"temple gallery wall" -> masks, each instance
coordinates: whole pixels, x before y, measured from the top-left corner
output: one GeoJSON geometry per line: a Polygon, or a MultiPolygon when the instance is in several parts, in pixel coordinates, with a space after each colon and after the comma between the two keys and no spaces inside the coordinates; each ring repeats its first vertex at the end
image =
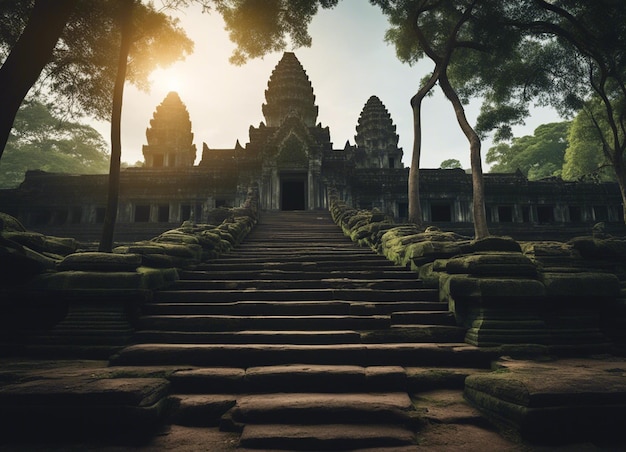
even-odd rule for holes
{"type": "MultiPolygon", "coordinates": [[[[348,142],[341,148],[334,148],[329,127],[317,122],[318,110],[311,81],[294,53],[286,52],[270,75],[262,109],[265,121],[249,128],[248,142],[243,146],[238,141],[231,149],[215,149],[203,143],[199,163],[194,165],[197,155],[191,119],[184,103],[176,92],[170,92],[156,109],[146,131],[147,144],[143,146],[144,166],[122,170],[118,219],[121,226],[130,225],[137,231],[163,224],[179,223],[192,217],[197,221],[206,221],[214,209],[239,206],[245,198],[249,187],[258,186],[261,210],[299,210],[328,209],[328,187],[336,188],[340,198],[356,208],[377,209],[402,221],[408,214],[407,183],[409,170],[403,166],[395,125],[382,101],[374,95],[369,98],[358,116],[355,111],[356,132],[353,143],[348,142]]],[[[619,223],[623,217],[620,194],[616,184],[568,182],[557,179],[529,181],[521,174],[485,174],[487,215],[494,232],[553,225],[576,228],[599,222],[619,223]]],[[[79,231],[97,230],[104,219],[107,175],[72,175],[30,171],[18,189],[0,191],[0,209],[20,219],[26,227],[53,233],[56,227],[79,231]]],[[[454,229],[471,229],[471,176],[462,170],[423,169],[419,171],[424,221],[454,229]]]]}

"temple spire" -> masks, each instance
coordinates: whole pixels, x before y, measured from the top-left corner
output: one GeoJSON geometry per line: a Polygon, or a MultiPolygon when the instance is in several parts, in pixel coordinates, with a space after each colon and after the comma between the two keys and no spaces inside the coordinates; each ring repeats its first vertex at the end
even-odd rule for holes
{"type": "Polygon", "coordinates": [[[192,143],[194,135],[191,131],[191,123],[187,109],[177,93],[172,90],[156,109],[150,122],[150,127],[145,131],[148,144],[143,146],[143,153],[146,167],[192,167],[196,156],[196,146],[192,143]]]}
{"type": "Polygon", "coordinates": [[[318,108],[315,104],[315,97],[311,83],[300,62],[292,52],[285,52],[272,73],[268,82],[268,88],[265,92],[266,104],[263,104],[262,109],[268,127],[279,127],[287,117],[295,115],[299,116],[307,127],[315,127],[318,112],[318,108]]]}

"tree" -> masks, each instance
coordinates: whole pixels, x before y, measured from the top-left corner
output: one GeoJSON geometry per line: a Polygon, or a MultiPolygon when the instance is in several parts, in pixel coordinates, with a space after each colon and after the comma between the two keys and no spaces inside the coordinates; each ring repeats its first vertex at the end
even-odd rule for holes
{"type": "Polygon", "coordinates": [[[570,122],[564,122],[544,124],[536,128],[533,136],[525,136],[518,138],[513,138],[510,145],[502,142],[489,149],[486,155],[486,162],[492,164],[491,172],[513,173],[519,170],[530,180],[536,180],[552,176],[560,176],[563,168],[565,153],[568,143],[567,139],[570,122]]]}
{"type": "Polygon", "coordinates": [[[435,64],[434,69],[411,100],[414,122],[414,141],[412,162],[409,178],[409,220],[421,224],[421,209],[419,205],[419,161],[421,149],[421,104],[424,98],[437,83],[453,106],[458,123],[469,142],[472,172],[474,229],[476,239],[489,236],[484,199],[484,186],[480,151],[481,145],[480,137],[467,119],[463,104],[467,99],[459,96],[459,90],[470,75],[464,72],[464,64],[471,59],[477,61],[491,58],[491,64],[503,58],[506,51],[514,48],[519,38],[507,28],[494,26],[493,18],[502,15],[502,3],[485,0],[476,0],[461,2],[449,0],[371,0],[371,3],[378,5],[389,20],[391,27],[385,38],[395,46],[398,57],[403,61],[411,64],[426,56],[435,64]]]}
{"type": "Polygon", "coordinates": [[[25,172],[30,169],[41,169],[52,172],[62,172],[82,174],[106,173],[108,166],[107,144],[99,133],[90,126],[66,120],[55,115],[49,107],[37,101],[24,103],[18,112],[11,135],[7,143],[5,155],[0,162],[0,188],[12,188],[17,186],[23,181],[25,172]]]}
{"type": "MultiPolygon", "coordinates": [[[[13,45],[0,70],[0,110],[0,158],[2,155],[16,114],[22,102],[30,89],[36,81],[44,67],[49,61],[55,45],[70,15],[79,0],[59,0],[54,2],[43,0],[36,0],[33,7],[27,24],[17,41],[13,45]]],[[[12,2],[2,2],[3,10],[12,2]]],[[[2,16],[5,21],[8,16],[2,16]]]]}
{"type": "MultiPolygon", "coordinates": [[[[565,156],[562,175],[563,179],[570,180],[615,181],[615,175],[610,163],[606,158],[602,150],[603,143],[597,128],[584,111],[582,111],[573,119],[571,127],[569,131],[568,140],[569,144],[565,152],[565,156]]],[[[606,129],[603,134],[608,134],[606,129]]]]}
{"type": "Polygon", "coordinates": [[[461,162],[457,159],[446,159],[440,164],[440,168],[443,169],[462,169],[462,167],[461,162]]]}
{"type": "Polygon", "coordinates": [[[298,1],[284,0],[221,0],[216,2],[216,8],[223,16],[230,39],[237,45],[230,60],[235,64],[244,64],[248,59],[262,57],[268,53],[284,50],[289,43],[294,47],[309,47],[312,41],[308,31],[308,26],[320,7],[325,8],[332,8],[337,5],[339,0],[302,0],[298,1]]]}
{"type": "MultiPolygon", "coordinates": [[[[521,0],[510,2],[505,14],[501,18],[502,26],[519,30],[524,35],[527,46],[531,51],[527,53],[526,63],[521,72],[527,76],[518,80],[517,89],[509,89],[509,96],[493,99],[487,110],[486,119],[498,116],[494,112],[509,110],[515,102],[524,103],[531,99],[554,106],[564,116],[573,115],[583,110],[595,128],[602,145],[600,149],[604,157],[614,170],[624,203],[626,206],[626,167],[624,163],[626,144],[626,61],[623,57],[623,50],[626,46],[626,3],[613,0],[599,0],[592,3],[585,0],[551,1],[543,0],[521,0]]],[[[494,121],[486,120],[486,124],[496,125],[494,121]]],[[[624,220],[626,223],[626,209],[624,209],[624,220]]],[[[486,74],[481,81],[489,79],[486,74]]]]}
{"type": "MultiPolygon", "coordinates": [[[[0,2],[0,56],[6,57],[0,71],[0,103],[4,106],[0,111],[0,159],[16,113],[27,94],[34,86],[36,94],[53,96],[55,103],[72,113],[86,113],[102,119],[107,118],[110,112],[115,75],[117,45],[111,38],[116,29],[116,19],[121,4],[119,0],[17,0],[0,2]]],[[[148,75],[157,65],[166,66],[192,51],[193,44],[178,26],[175,20],[155,10],[152,4],[138,4],[134,24],[136,31],[130,52],[131,58],[127,80],[142,88],[148,88],[148,75]]]]}

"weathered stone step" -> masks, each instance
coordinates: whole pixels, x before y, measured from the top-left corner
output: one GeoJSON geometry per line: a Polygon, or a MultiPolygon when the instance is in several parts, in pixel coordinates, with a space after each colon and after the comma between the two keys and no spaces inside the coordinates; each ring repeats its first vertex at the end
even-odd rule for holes
{"type": "Polygon", "coordinates": [[[361,338],[362,343],[459,343],[464,341],[466,332],[465,328],[456,326],[438,325],[432,323],[420,325],[393,325],[387,330],[383,330],[361,331],[361,338]]]}
{"type": "Polygon", "coordinates": [[[222,332],[186,331],[142,330],[134,336],[135,343],[211,344],[291,344],[300,345],[350,343],[361,343],[361,337],[358,332],[351,330],[319,331],[279,331],[273,330],[269,331],[257,330],[232,331],[222,332]]]}
{"type": "Polygon", "coordinates": [[[227,331],[250,330],[295,330],[304,331],[327,330],[369,330],[390,327],[390,317],[374,315],[369,316],[331,315],[301,316],[244,316],[222,315],[155,315],[141,317],[139,321],[140,329],[175,331],[227,331]]]}
{"type": "Polygon", "coordinates": [[[425,311],[406,311],[394,312],[391,314],[392,318],[392,324],[397,325],[432,324],[443,325],[456,326],[456,322],[453,313],[449,312],[435,311],[425,311]]]}
{"type": "Polygon", "coordinates": [[[316,245],[314,246],[330,245],[328,244],[334,245],[344,243],[351,243],[350,239],[342,235],[336,235],[325,232],[309,232],[308,230],[305,232],[294,234],[292,234],[285,232],[262,236],[250,234],[246,239],[246,243],[250,244],[261,243],[265,245],[270,244],[291,243],[293,248],[296,248],[292,245],[297,244],[298,247],[316,245]]]}
{"type": "Polygon", "coordinates": [[[360,302],[337,300],[331,301],[258,301],[220,302],[197,302],[193,303],[181,302],[162,302],[143,305],[143,313],[147,315],[281,315],[297,315],[301,316],[310,315],[387,315],[400,311],[422,311],[432,312],[433,323],[439,323],[442,316],[447,322],[447,304],[442,302],[360,302]]]}
{"type": "Polygon", "coordinates": [[[268,265],[280,263],[312,262],[313,261],[323,263],[333,262],[337,263],[344,262],[348,262],[353,264],[372,263],[386,263],[390,262],[383,257],[370,252],[366,254],[332,254],[326,253],[316,255],[302,252],[298,250],[292,250],[281,256],[268,256],[264,254],[255,256],[243,256],[237,255],[224,256],[211,260],[211,263],[216,264],[261,264],[268,265]]]}
{"type": "Polygon", "coordinates": [[[318,261],[313,258],[308,261],[296,262],[245,262],[233,263],[225,262],[219,263],[211,261],[196,265],[198,270],[213,271],[225,271],[227,270],[236,271],[257,270],[255,271],[274,270],[309,271],[324,271],[326,272],[348,270],[346,271],[365,270],[386,270],[394,267],[394,263],[386,260],[382,261],[378,260],[364,261],[355,260],[351,261],[337,261],[333,260],[325,261],[318,261]]]}
{"type": "Polygon", "coordinates": [[[338,423],[345,424],[386,422],[392,424],[412,424],[412,416],[415,412],[411,400],[406,392],[386,392],[384,393],[280,393],[245,395],[238,398],[235,406],[230,410],[229,414],[234,421],[249,424],[270,423],[277,423],[296,424],[300,423],[315,424],[338,423]]]}
{"type": "Polygon", "coordinates": [[[322,425],[249,424],[244,427],[240,441],[240,446],[252,449],[277,450],[351,450],[377,448],[371,450],[394,452],[404,452],[408,450],[401,446],[410,445],[413,449],[416,440],[414,432],[410,429],[394,425],[360,425],[356,424],[322,425]]]}
{"type": "MultiPolygon", "coordinates": [[[[289,392],[318,392],[322,393],[343,392],[420,392],[436,389],[451,389],[462,390],[466,376],[490,372],[489,368],[470,368],[374,366],[307,364],[286,364],[282,365],[254,366],[246,368],[224,367],[199,367],[168,372],[171,392],[175,394],[243,394],[289,392]]],[[[155,368],[154,374],[164,373],[162,368],[155,368]]],[[[138,369],[135,367],[121,367],[121,372],[125,369],[138,369]]],[[[119,372],[113,366],[111,372],[119,372]]]]}
{"type": "Polygon", "coordinates": [[[408,366],[487,367],[498,351],[482,349],[463,343],[440,344],[426,343],[405,343],[401,344],[349,344],[327,345],[301,345],[247,344],[243,345],[225,344],[139,344],[126,347],[110,358],[110,364],[115,366],[124,365],[173,365],[243,367],[300,363],[301,364],[334,364],[368,366],[384,366],[389,365],[408,366]]]}
{"type": "Polygon", "coordinates": [[[341,289],[356,288],[381,289],[420,289],[424,287],[423,282],[417,279],[413,280],[408,279],[404,280],[390,279],[381,280],[337,278],[325,278],[317,280],[308,279],[302,280],[294,280],[290,279],[280,280],[246,279],[242,280],[221,280],[183,279],[176,282],[174,288],[184,290],[231,290],[254,289],[307,289],[330,288],[341,289]]]}
{"type": "Polygon", "coordinates": [[[305,272],[274,269],[269,269],[260,271],[256,270],[240,270],[227,271],[215,270],[211,271],[201,270],[184,270],[179,272],[180,278],[185,280],[194,279],[241,280],[247,279],[260,280],[316,280],[327,278],[368,279],[373,279],[416,280],[416,274],[408,271],[400,267],[390,267],[383,270],[350,270],[328,271],[324,272],[320,271],[309,271],[305,272]]]}
{"type": "Polygon", "coordinates": [[[316,244],[305,248],[299,247],[293,250],[293,246],[289,247],[285,242],[279,242],[270,245],[265,242],[249,243],[251,242],[242,242],[232,251],[221,256],[223,257],[236,256],[250,256],[252,257],[262,255],[270,257],[279,256],[284,256],[286,250],[291,250],[291,252],[305,253],[312,256],[323,255],[353,255],[357,256],[366,255],[372,255],[372,250],[368,248],[356,248],[352,242],[348,242],[344,244],[316,244]]]}
{"type": "Polygon", "coordinates": [[[326,301],[337,300],[360,301],[437,301],[438,291],[433,289],[395,290],[357,289],[293,289],[259,290],[245,290],[220,291],[216,290],[166,290],[155,293],[155,302],[200,302],[259,301],[326,301]]]}

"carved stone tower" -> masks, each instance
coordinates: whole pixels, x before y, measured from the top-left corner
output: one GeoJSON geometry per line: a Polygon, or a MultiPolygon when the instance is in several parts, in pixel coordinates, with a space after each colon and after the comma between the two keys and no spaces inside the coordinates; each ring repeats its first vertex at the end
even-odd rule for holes
{"type": "Polygon", "coordinates": [[[324,152],[332,150],[329,129],[316,123],[318,112],[311,82],[294,53],[286,52],[271,74],[265,94],[266,103],[261,106],[266,122],[250,129],[250,141],[245,149],[260,157],[261,173],[259,183],[262,207],[266,209],[299,210],[313,209],[323,206],[325,202],[325,189],[321,180],[321,169],[324,152]]]}
{"type": "Polygon", "coordinates": [[[268,82],[268,88],[265,92],[266,103],[261,107],[268,127],[280,127],[287,117],[294,114],[300,118],[306,127],[314,127],[318,113],[318,108],[315,104],[315,99],[312,86],[306,73],[294,53],[286,51],[272,73],[268,82]]]}
{"type": "Polygon", "coordinates": [[[399,137],[396,133],[396,128],[386,108],[377,96],[371,96],[366,103],[360,115],[356,129],[357,133],[355,140],[357,146],[356,153],[357,157],[356,162],[358,168],[403,168],[402,157],[404,152],[398,146],[399,137]]]}
{"type": "Polygon", "coordinates": [[[150,122],[150,126],[146,131],[148,145],[143,145],[143,152],[146,168],[180,168],[193,166],[196,155],[196,147],[193,143],[193,134],[191,130],[191,123],[187,109],[176,92],[170,92],[163,101],[156,109],[150,122]]]}

